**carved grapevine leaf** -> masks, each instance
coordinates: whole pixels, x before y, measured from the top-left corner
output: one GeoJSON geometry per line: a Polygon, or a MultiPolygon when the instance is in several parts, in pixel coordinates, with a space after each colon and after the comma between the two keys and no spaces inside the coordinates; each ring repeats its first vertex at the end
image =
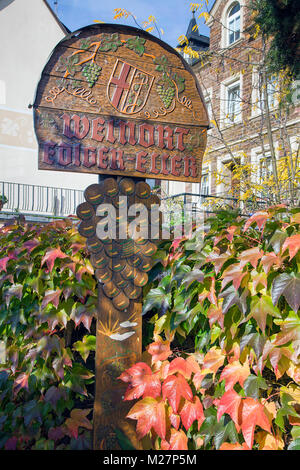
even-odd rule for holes
{"type": "Polygon", "coordinates": [[[143,55],[145,50],[144,45],[146,41],[146,40],[137,36],[136,37],[127,39],[125,46],[133,51],[140,56],[142,56],[143,55]]]}

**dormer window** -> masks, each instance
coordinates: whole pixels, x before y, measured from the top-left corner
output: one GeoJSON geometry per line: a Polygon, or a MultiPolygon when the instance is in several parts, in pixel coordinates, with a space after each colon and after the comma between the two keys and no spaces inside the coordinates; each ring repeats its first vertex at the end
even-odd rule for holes
{"type": "Polygon", "coordinates": [[[237,2],[230,8],[227,19],[228,41],[228,45],[230,45],[237,41],[240,37],[241,21],[240,22],[241,17],[240,12],[240,4],[237,2]]]}

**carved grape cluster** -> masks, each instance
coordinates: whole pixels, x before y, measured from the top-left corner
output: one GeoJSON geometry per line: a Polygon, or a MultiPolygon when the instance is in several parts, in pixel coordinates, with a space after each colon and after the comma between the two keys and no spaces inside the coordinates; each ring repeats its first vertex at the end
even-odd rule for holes
{"type": "Polygon", "coordinates": [[[90,88],[94,86],[94,85],[98,79],[99,76],[102,69],[102,67],[98,65],[94,62],[92,62],[84,66],[82,73],[84,77],[85,77],[87,81],[90,88]]]}
{"type": "Polygon", "coordinates": [[[166,82],[159,82],[157,85],[157,92],[162,100],[166,108],[168,109],[172,103],[175,95],[175,87],[170,84],[166,82]]]}

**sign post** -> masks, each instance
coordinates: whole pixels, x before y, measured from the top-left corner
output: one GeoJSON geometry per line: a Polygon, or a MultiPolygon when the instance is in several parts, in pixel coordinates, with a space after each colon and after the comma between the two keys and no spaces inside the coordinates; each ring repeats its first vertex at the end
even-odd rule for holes
{"type": "Polygon", "coordinates": [[[126,422],[127,405],[122,400],[124,389],[117,377],[142,357],[142,290],[148,280],[147,272],[152,268],[152,257],[156,250],[156,242],[160,237],[159,198],[153,194],[145,179],[170,180],[200,183],[202,159],[205,148],[208,117],[201,92],[190,67],[174,49],[146,32],[132,27],[101,24],[87,27],[71,34],[57,45],[43,71],[37,91],[34,107],[35,128],[39,146],[39,169],[101,174],[101,180],[85,189],[85,202],[78,206],[77,215],[81,220],[79,231],[87,240],[87,245],[99,284],[98,293],[96,364],[96,391],[94,409],[94,449],[118,449],[118,433],[121,428],[130,438],[130,431],[126,422]]]}

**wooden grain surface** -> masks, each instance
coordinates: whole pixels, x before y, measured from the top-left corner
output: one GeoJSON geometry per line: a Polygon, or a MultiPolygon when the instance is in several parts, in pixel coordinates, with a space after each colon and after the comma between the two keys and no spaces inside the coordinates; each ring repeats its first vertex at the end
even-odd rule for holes
{"type": "Polygon", "coordinates": [[[197,182],[201,180],[201,163],[206,144],[206,133],[208,125],[208,118],[201,91],[193,73],[188,65],[176,51],[156,38],[136,28],[108,25],[98,25],[84,28],[75,35],[71,35],[58,44],[45,67],[38,87],[35,102],[35,129],[39,144],[39,169],[82,172],[197,182]],[[122,151],[122,162],[114,162],[114,151],[122,151]],[[103,162],[103,146],[107,148],[109,162],[103,162]],[[73,146],[80,154],[64,149],[69,145],[73,146]],[[155,170],[151,171],[155,159],[155,170]],[[183,129],[182,134],[177,129],[183,129]]]}

